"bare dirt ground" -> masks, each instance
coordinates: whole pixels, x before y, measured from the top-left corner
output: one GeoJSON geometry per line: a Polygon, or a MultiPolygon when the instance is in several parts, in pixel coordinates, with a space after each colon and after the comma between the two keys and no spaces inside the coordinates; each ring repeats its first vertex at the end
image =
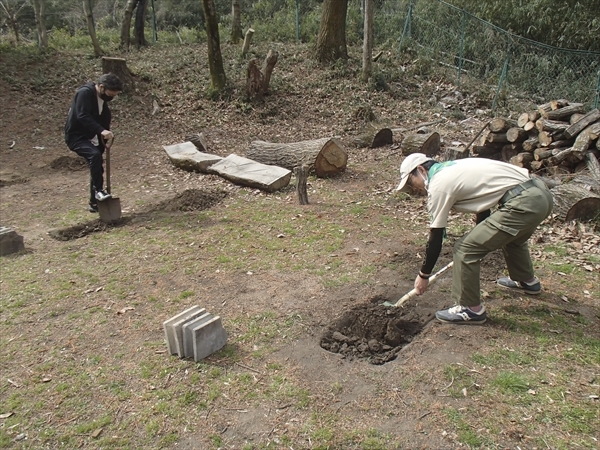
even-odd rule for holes
{"type": "MultiPolygon", "coordinates": [[[[322,425],[331,414],[346,431],[357,425],[393,435],[396,448],[450,449],[463,447],[444,413],[447,408],[479,408],[486,416],[496,405],[478,404],[476,387],[461,399],[447,394],[451,384],[443,372],[451,363],[469,367],[471,355],[493,347],[521,346],[528,336],[516,336],[493,315],[507,305],[547,305],[564,315],[564,290],[545,266],[539,269],[546,291],[535,301],[497,291],[493,281],[505,273],[501,254],[492,254],[482,262],[482,289],[491,314],[488,325],[480,327],[451,327],[432,322],[434,311],[449,305],[450,274],[445,274],[427,293],[394,310],[380,305],[385,301],[394,302],[411,289],[420,264],[427,227],[422,199],[400,200],[392,194],[401,157],[397,144],[379,149],[356,149],[351,143],[364,126],[351,112],[368,101],[382,121],[408,126],[440,117],[437,109],[425,110],[419,102],[365,91],[355,94],[363,101],[335,106],[350,87],[340,86],[339,92],[318,89],[318,78],[307,87],[275,82],[276,92],[246,114],[228,103],[197,98],[193,101],[161,92],[149,82],[140,82],[137,92],[114,101],[113,189],[123,204],[123,221],[109,227],[85,211],[88,170],[63,144],[62,125],[75,87],[98,75],[96,62],[80,62],[85,74],[70,73],[42,84],[0,81],[0,127],[3,131],[0,146],[0,223],[23,235],[27,254],[35,254],[37,265],[31,269],[41,281],[64,269],[53,255],[71,247],[76,254],[94,253],[91,235],[106,233],[108,240],[115,227],[127,228],[147,251],[148,262],[128,259],[128,254],[115,247],[109,260],[99,261],[88,255],[98,274],[98,280],[89,282],[72,273],[72,291],[65,303],[50,306],[59,316],[43,310],[13,320],[5,329],[13,339],[34,336],[23,348],[39,346],[48,354],[61,349],[62,358],[84,361],[95,353],[109,359],[117,347],[127,355],[138,355],[146,342],[162,342],[161,322],[196,302],[222,317],[242,363],[228,365],[217,355],[207,363],[231,372],[246,370],[259,386],[265,383],[265,368],[274,363],[284,367],[286,376],[310,393],[312,416],[292,402],[264,401],[257,404],[233,392],[194,418],[193,433],[179,428],[176,449],[218,448],[211,436],[220,435],[222,448],[268,448],[288,448],[277,436],[296,436],[303,448],[317,448],[304,428],[312,419],[322,425]],[[161,146],[182,141],[187,133],[203,131],[216,155],[244,154],[244,147],[253,139],[292,141],[339,134],[349,150],[348,171],[332,180],[310,179],[310,205],[302,210],[291,187],[281,201],[281,208],[301,215],[309,209],[324,220],[335,220],[348,231],[341,250],[335,255],[349,268],[373,266],[372,283],[324,284],[321,277],[301,271],[261,270],[250,275],[241,271],[202,270],[202,243],[184,241],[165,248],[155,243],[170,230],[156,228],[156,216],[189,214],[210,209],[224,219],[234,202],[265,195],[209,175],[182,172],[171,165],[161,146]],[[235,318],[253,316],[268,311],[281,321],[298,316],[300,333],[276,341],[259,366],[248,367],[254,348],[238,341],[235,318]],[[386,229],[368,229],[373,210],[360,217],[344,215],[343,206],[360,203],[361,196],[384,198],[383,204],[399,218],[386,229]],[[85,338],[60,321],[69,311],[83,313],[94,305],[105,309],[109,322],[94,321],[85,338]],[[113,267],[136,274],[134,284],[125,288],[121,299],[95,287],[119,281],[113,267]],[[182,259],[165,271],[160,267],[160,255],[172,257],[180,252],[182,259]],[[183,301],[161,303],[188,289],[196,295],[183,301]],[[135,302],[135,309],[115,316],[115,310],[135,302]],[[162,111],[152,116],[152,100],[158,98],[162,111]],[[198,249],[191,257],[184,247],[198,249]]],[[[497,448],[536,448],[532,440],[544,430],[530,431],[524,423],[516,422],[496,435],[497,448]]],[[[469,142],[484,118],[467,128],[452,119],[439,127],[446,141],[469,142]]],[[[37,368],[30,361],[26,367],[17,353],[2,362],[2,378],[26,380],[37,368]]],[[[579,290],[571,293],[572,307],[598,330],[598,305],[579,290]]],[[[98,397],[91,404],[114,411],[115,423],[135,415],[143,398],[134,396],[117,408],[98,397]]],[[[188,361],[177,361],[162,387],[186,380],[194,365],[188,361]]],[[[273,78],[296,78],[293,59],[302,55],[284,56],[273,78]]],[[[41,74],[51,69],[49,61],[31,62],[11,70],[41,74]]],[[[149,391],[147,379],[122,379],[125,390],[149,391]]],[[[450,262],[452,234],[436,268],[450,262]]],[[[136,55],[129,64],[139,72],[145,71],[144,55],[136,55]]],[[[83,435],[72,441],[85,448],[96,448],[93,439],[83,435]]],[[[550,239],[547,227],[533,238],[540,243],[550,239]]],[[[35,427],[28,428],[31,448],[37,448],[35,427]]],[[[161,348],[148,358],[161,361],[168,357],[161,348]]],[[[63,417],[53,423],[58,431],[72,418],[63,417]]],[[[588,372],[574,375],[573,385],[590,377],[588,372]]],[[[143,426],[132,425],[132,436],[144,434],[143,426]]],[[[474,99],[463,112],[475,115],[474,99]]],[[[125,360],[121,362],[124,374],[133,363],[125,360]]],[[[12,386],[2,387],[2,395],[7,397],[12,386]]],[[[159,437],[170,429],[165,421],[159,437]]],[[[536,258],[546,259],[537,246],[536,258]]],[[[56,441],[47,448],[63,448],[56,441]]]]}

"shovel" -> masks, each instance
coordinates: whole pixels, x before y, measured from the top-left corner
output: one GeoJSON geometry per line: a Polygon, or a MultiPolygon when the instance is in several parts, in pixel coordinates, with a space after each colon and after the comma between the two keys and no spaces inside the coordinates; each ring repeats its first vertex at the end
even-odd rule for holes
{"type": "MultiPolygon", "coordinates": [[[[399,299],[396,303],[386,302],[383,303],[384,306],[391,306],[398,307],[405,303],[408,300],[412,298],[416,295],[416,290],[413,288],[412,290],[399,299]]],[[[453,266],[453,261],[452,261],[430,277],[429,280],[429,286],[435,281],[437,277],[447,270],[453,266]]]]}
{"type": "MultiPolygon", "coordinates": [[[[110,196],[112,197],[98,203],[98,209],[101,221],[108,223],[113,223],[117,221],[121,218],[121,206],[119,197],[110,196]]],[[[109,194],[111,194],[110,167],[110,149],[114,140],[114,137],[105,143],[106,157],[106,189],[109,194]]]]}

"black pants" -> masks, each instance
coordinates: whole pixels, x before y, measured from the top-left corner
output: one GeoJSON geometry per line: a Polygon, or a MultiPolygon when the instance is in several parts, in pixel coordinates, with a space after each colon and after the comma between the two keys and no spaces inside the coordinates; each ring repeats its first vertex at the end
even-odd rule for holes
{"type": "Polygon", "coordinates": [[[90,204],[96,204],[97,202],[95,196],[95,192],[103,190],[104,181],[103,176],[104,171],[103,164],[103,150],[93,144],[89,141],[79,141],[69,145],[70,149],[86,160],[90,170],[90,204]]]}

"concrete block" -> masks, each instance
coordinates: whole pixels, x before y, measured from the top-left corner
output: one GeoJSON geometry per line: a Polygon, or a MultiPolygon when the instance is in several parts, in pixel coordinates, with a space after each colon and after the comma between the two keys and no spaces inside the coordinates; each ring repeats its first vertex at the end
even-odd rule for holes
{"type": "Polygon", "coordinates": [[[227,333],[222,325],[221,318],[218,316],[214,316],[208,321],[198,326],[192,328],[191,332],[193,336],[194,361],[199,361],[222,348],[226,344],[227,338],[227,333]]]}
{"type": "Polygon", "coordinates": [[[0,227],[0,256],[4,256],[24,250],[24,246],[23,237],[18,234],[13,230],[6,227],[0,227]]]}
{"type": "Polygon", "coordinates": [[[183,334],[183,344],[184,354],[186,358],[194,358],[194,339],[193,328],[199,327],[208,322],[213,318],[212,314],[206,313],[198,317],[193,320],[187,322],[182,326],[183,334]]]}
{"type": "Polygon", "coordinates": [[[167,344],[168,350],[170,354],[177,354],[182,358],[184,357],[183,342],[183,332],[182,328],[185,323],[194,319],[204,314],[206,310],[196,305],[178,314],[164,322],[163,323],[163,327],[167,344]]]}

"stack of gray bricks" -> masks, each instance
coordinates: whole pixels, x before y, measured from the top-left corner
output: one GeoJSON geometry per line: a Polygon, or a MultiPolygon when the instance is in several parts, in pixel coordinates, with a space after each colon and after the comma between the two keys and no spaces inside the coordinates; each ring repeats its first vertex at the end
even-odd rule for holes
{"type": "Polygon", "coordinates": [[[202,308],[196,305],[165,321],[163,324],[168,350],[171,355],[177,355],[181,358],[192,358],[196,361],[199,361],[222,348],[225,344],[227,340],[227,333],[223,327],[220,316],[214,316],[202,308]]]}

